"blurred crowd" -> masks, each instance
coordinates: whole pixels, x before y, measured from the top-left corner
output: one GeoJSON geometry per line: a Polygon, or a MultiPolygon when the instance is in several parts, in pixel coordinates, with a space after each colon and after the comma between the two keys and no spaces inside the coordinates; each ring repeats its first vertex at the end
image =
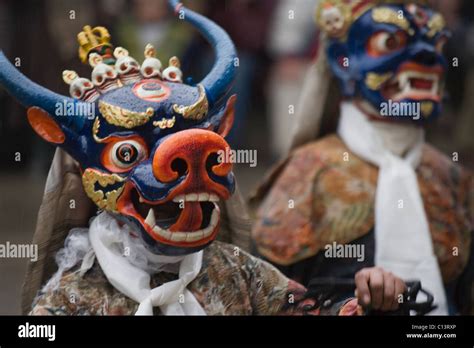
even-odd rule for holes
{"type": "MultiPolygon", "coordinates": [[[[234,88],[239,97],[235,125],[229,141],[234,147],[259,150],[259,164],[266,166],[275,161],[287,151],[294,120],[293,115],[306,71],[318,47],[317,33],[314,21],[314,12],[317,0],[190,0],[184,2],[189,7],[211,18],[223,27],[233,39],[239,51],[239,74],[234,88]]],[[[20,57],[20,70],[38,83],[60,93],[67,94],[67,86],[62,82],[61,73],[64,69],[72,69],[86,77],[90,76],[90,67],[81,64],[77,56],[76,36],[85,24],[105,26],[110,30],[115,46],[125,46],[139,62],[143,60],[143,50],[147,42],[154,44],[164,65],[174,54],[180,58],[185,76],[197,82],[213,64],[212,50],[197,33],[170,15],[165,0],[0,0],[0,47],[10,59],[20,57]]],[[[436,0],[435,4],[444,15],[453,35],[446,52],[447,57],[459,57],[459,68],[450,68],[447,81],[447,96],[445,114],[438,123],[431,126],[429,139],[446,152],[460,152],[464,163],[473,168],[474,130],[474,16],[473,0],[436,0]]],[[[27,124],[24,110],[0,90],[0,171],[24,170],[45,172],[49,166],[53,149],[35,136],[27,124]],[[12,161],[17,151],[24,155],[21,162],[12,161]]]]}

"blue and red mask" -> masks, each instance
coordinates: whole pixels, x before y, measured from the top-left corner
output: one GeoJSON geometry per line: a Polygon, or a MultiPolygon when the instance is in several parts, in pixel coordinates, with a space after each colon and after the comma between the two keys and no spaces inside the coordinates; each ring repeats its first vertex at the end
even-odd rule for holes
{"type": "MultiPolygon", "coordinates": [[[[323,0],[318,8],[317,19],[320,27],[328,37],[327,53],[331,70],[340,82],[344,96],[360,102],[370,114],[380,118],[380,111],[383,105],[396,103],[408,105],[418,105],[420,112],[419,122],[435,119],[441,113],[444,79],[447,63],[442,53],[443,47],[449,35],[442,16],[425,5],[426,1],[323,0]]],[[[389,118],[400,120],[402,116],[389,118]]]]}
{"type": "Polygon", "coordinates": [[[122,48],[113,49],[107,29],[85,27],[79,38],[81,59],[93,66],[92,79],[80,78],[74,71],[64,71],[63,78],[70,86],[71,97],[59,95],[32,82],[11,65],[0,51],[0,84],[28,109],[28,122],[42,138],[66,151],[80,164],[84,190],[98,208],[109,212],[125,223],[132,225],[151,251],[157,254],[174,255],[188,254],[202,249],[214,240],[219,230],[220,216],[218,201],[228,199],[234,191],[235,182],[231,163],[219,163],[219,153],[229,151],[229,146],[224,138],[232,128],[235,96],[228,96],[236,71],[235,65],[236,55],[233,43],[225,32],[213,22],[185,8],[175,0],[169,0],[173,10],[202,33],[215,48],[216,62],[210,73],[197,85],[183,84],[179,61],[176,57],[171,58],[167,68],[163,70],[151,44],[145,48],[145,59],[141,65],[122,48]]]}

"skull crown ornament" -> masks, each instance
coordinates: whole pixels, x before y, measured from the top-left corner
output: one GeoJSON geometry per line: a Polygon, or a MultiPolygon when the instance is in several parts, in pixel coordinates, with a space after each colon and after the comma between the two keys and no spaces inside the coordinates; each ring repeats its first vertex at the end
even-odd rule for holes
{"type": "Polygon", "coordinates": [[[89,63],[93,69],[90,80],[68,70],[63,72],[63,79],[70,87],[70,97],[60,95],[34,83],[16,69],[0,51],[0,85],[28,109],[27,118],[32,128],[45,140],[63,149],[80,164],[85,192],[99,209],[106,210],[135,229],[149,250],[156,254],[173,255],[185,255],[201,250],[214,240],[219,230],[220,218],[219,201],[228,199],[234,191],[235,181],[230,163],[219,163],[218,151],[229,151],[229,146],[224,138],[232,128],[235,96],[229,96],[229,91],[236,74],[236,52],[232,41],[222,29],[206,18],[183,7],[178,1],[170,0],[170,5],[176,14],[180,14],[208,40],[215,50],[216,61],[208,75],[198,84],[184,84],[179,59],[173,56],[169,61],[169,66],[164,69],[152,45],[146,45],[142,64],[130,56],[125,48],[113,46],[107,28],[86,26],[78,36],[80,60],[84,63],[89,63]],[[57,112],[62,105],[68,112],[57,112]]]}

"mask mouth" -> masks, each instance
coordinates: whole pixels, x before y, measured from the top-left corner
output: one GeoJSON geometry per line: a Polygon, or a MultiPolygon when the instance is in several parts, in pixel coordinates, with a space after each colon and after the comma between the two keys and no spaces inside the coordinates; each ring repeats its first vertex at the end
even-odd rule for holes
{"type": "Polygon", "coordinates": [[[132,184],[128,183],[122,196],[119,201],[118,208],[119,212],[123,215],[131,217],[138,221],[143,230],[156,241],[163,244],[179,247],[196,247],[207,245],[210,241],[214,240],[219,230],[220,218],[220,211],[218,203],[221,199],[217,193],[202,192],[198,193],[185,193],[178,195],[173,198],[168,197],[165,201],[155,202],[148,201],[142,197],[136,188],[132,184]]]}
{"type": "Polygon", "coordinates": [[[397,102],[404,100],[427,101],[432,101],[437,103],[441,102],[443,90],[444,90],[444,82],[442,78],[443,74],[443,69],[440,67],[429,68],[418,64],[410,63],[402,67],[397,74],[382,87],[382,94],[385,99],[397,102]]]}

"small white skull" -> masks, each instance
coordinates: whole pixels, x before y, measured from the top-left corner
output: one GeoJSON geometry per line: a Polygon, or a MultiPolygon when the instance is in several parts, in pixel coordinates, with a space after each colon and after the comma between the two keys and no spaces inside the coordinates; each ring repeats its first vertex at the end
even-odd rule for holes
{"type": "Polygon", "coordinates": [[[317,21],[321,30],[323,30],[329,37],[341,39],[346,34],[350,24],[351,20],[351,8],[348,4],[341,0],[324,0],[318,10],[317,15],[317,21]]]}
{"type": "Polygon", "coordinates": [[[178,83],[182,83],[183,74],[180,68],[180,63],[178,58],[176,57],[172,57],[169,62],[169,66],[163,71],[163,78],[168,81],[178,83]]]}
{"type": "Polygon", "coordinates": [[[102,58],[98,55],[93,52],[90,56],[89,62],[94,68],[92,72],[92,81],[95,86],[102,92],[106,92],[116,88],[120,88],[120,84],[117,79],[118,75],[114,68],[102,62],[102,58]]]}
{"type": "Polygon", "coordinates": [[[144,78],[150,79],[153,78],[162,78],[162,72],[161,74],[162,64],[160,60],[156,58],[150,57],[151,58],[146,58],[142,64],[141,68],[141,72],[144,78]]]}
{"type": "Polygon", "coordinates": [[[92,80],[95,86],[102,90],[107,90],[110,85],[116,84],[117,72],[110,66],[106,64],[102,63],[94,67],[92,74],[92,80]]]}
{"type": "Polygon", "coordinates": [[[115,56],[117,60],[115,65],[115,69],[120,76],[120,78],[124,84],[131,84],[136,82],[141,79],[140,72],[140,66],[137,61],[133,58],[129,56],[129,54],[127,50],[121,47],[117,47],[114,52],[114,56],[115,56]]]}
{"type": "Polygon", "coordinates": [[[335,6],[331,6],[323,9],[321,14],[322,22],[323,29],[331,36],[339,36],[343,31],[345,27],[345,19],[341,9],[335,6]]]}
{"type": "Polygon", "coordinates": [[[94,87],[94,86],[90,80],[85,78],[78,78],[71,84],[70,89],[70,94],[75,98],[91,102],[95,100],[99,97],[99,94],[94,87]]]}
{"type": "Polygon", "coordinates": [[[92,82],[88,79],[79,77],[76,72],[68,70],[63,72],[63,79],[66,83],[70,85],[69,91],[71,96],[74,98],[90,102],[95,101],[100,95],[94,86],[92,82]]]}
{"type": "Polygon", "coordinates": [[[162,74],[161,70],[162,68],[162,64],[160,60],[156,58],[156,51],[152,44],[147,44],[145,48],[144,54],[145,58],[144,62],[142,63],[141,72],[142,76],[147,79],[156,78],[162,78],[162,74]]]}

